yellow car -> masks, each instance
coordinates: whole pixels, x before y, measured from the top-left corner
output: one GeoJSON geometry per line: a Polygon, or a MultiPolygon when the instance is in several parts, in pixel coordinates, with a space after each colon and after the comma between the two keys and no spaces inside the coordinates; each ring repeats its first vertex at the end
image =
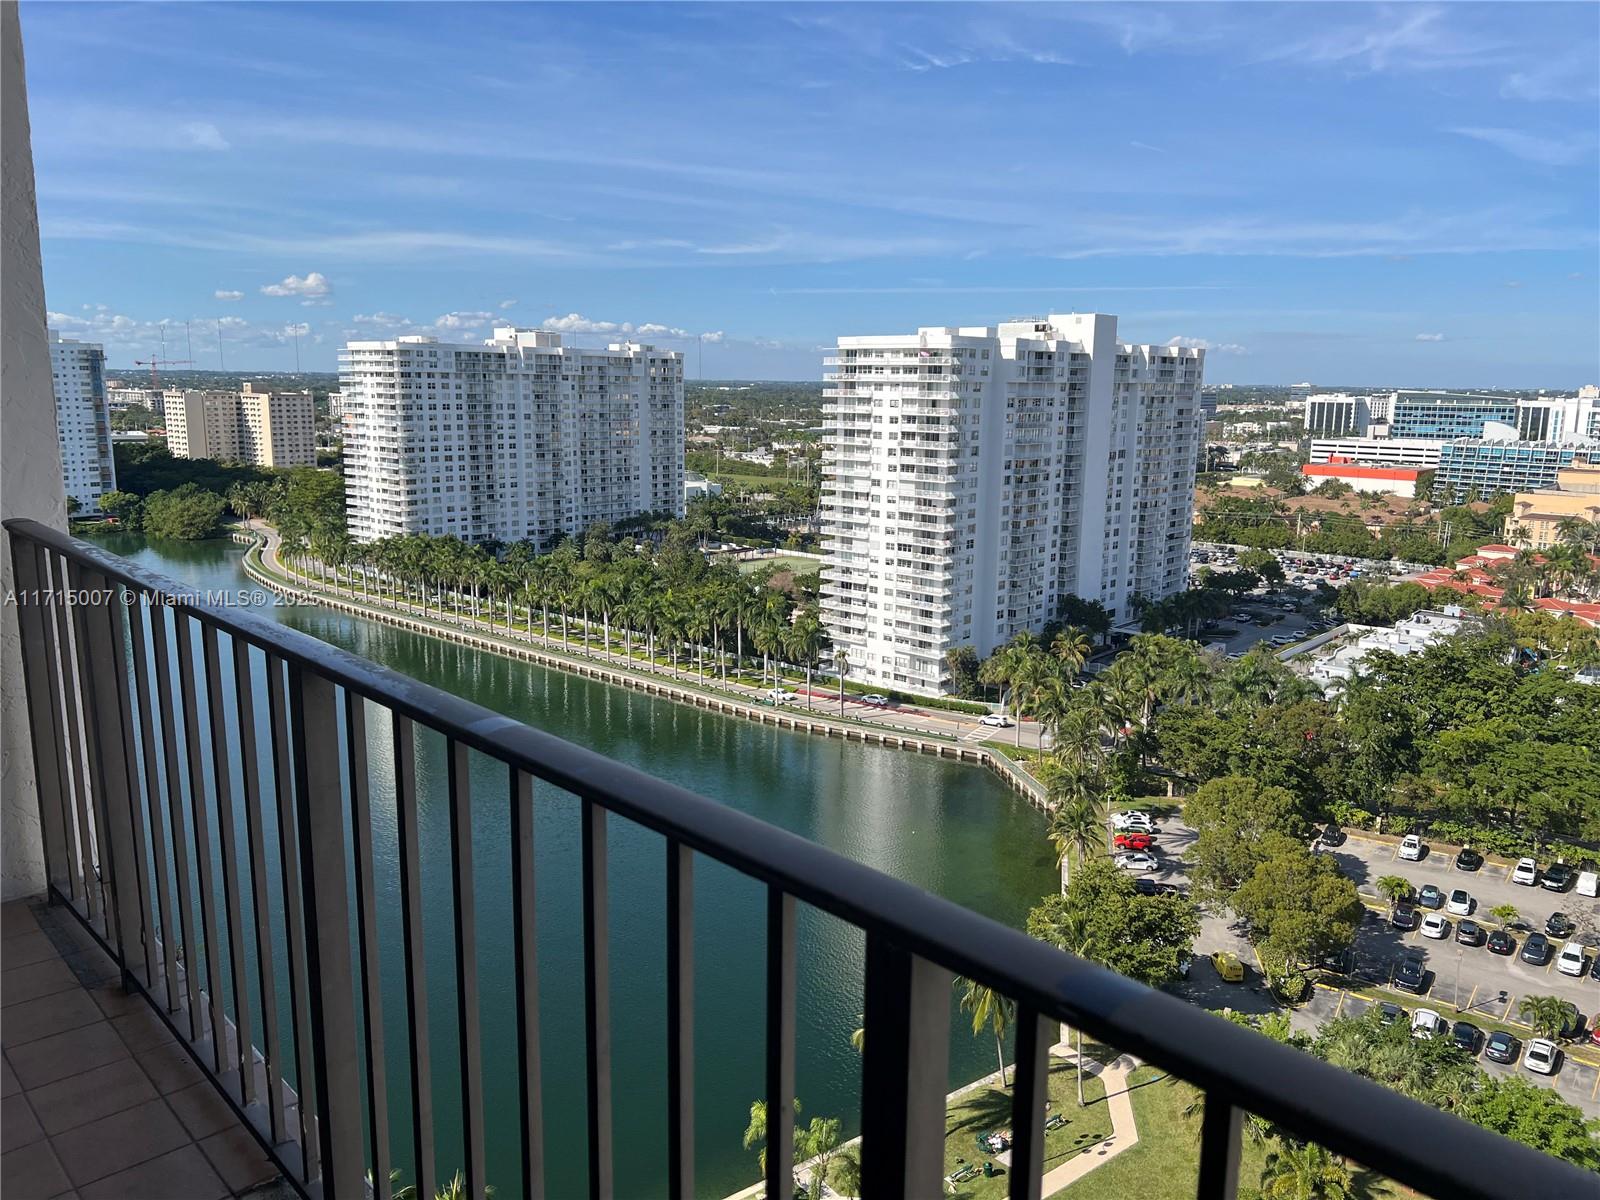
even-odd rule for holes
{"type": "Polygon", "coordinates": [[[1233,983],[1243,982],[1245,975],[1244,969],[1237,955],[1226,951],[1219,951],[1213,953],[1210,957],[1216,972],[1223,981],[1233,983]]]}

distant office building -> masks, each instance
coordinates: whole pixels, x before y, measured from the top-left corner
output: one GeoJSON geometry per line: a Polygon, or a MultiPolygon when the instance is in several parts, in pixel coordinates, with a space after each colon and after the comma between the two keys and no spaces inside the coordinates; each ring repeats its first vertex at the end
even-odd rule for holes
{"type": "Polygon", "coordinates": [[[80,515],[99,515],[99,497],[116,489],[115,469],[110,432],[110,419],[104,370],[105,357],[102,345],[61,338],[53,329],[49,333],[54,398],[65,493],[69,500],[76,500],[80,515]]]}
{"type": "Polygon", "coordinates": [[[1305,402],[1305,425],[1307,434],[1313,437],[1367,437],[1374,424],[1387,421],[1391,400],[1388,396],[1355,396],[1342,393],[1323,393],[1310,395],[1305,402]]]}
{"type": "Polygon", "coordinates": [[[1202,420],[1208,422],[1215,419],[1218,401],[1217,391],[1211,389],[1202,389],[1199,405],[1202,416],[1202,420]]]}
{"type": "Polygon", "coordinates": [[[347,343],[340,359],[348,526],[361,542],[407,532],[450,535],[473,541],[549,541],[561,535],[578,535],[593,522],[613,523],[649,512],[682,515],[684,508],[683,356],[631,341],[602,350],[562,346],[560,334],[502,326],[481,345],[453,344],[422,336],[347,343]]]}
{"type": "Polygon", "coordinates": [[[328,394],[329,418],[336,423],[342,419],[344,412],[343,393],[336,390],[328,394]]]}
{"type": "Polygon", "coordinates": [[[840,337],[824,397],[828,431],[823,469],[823,619],[831,637],[850,657],[852,678],[916,691],[938,692],[947,684],[946,650],[969,643],[983,657],[1020,630],[1038,630],[1057,615],[1062,596],[1072,594],[1103,603],[1120,622],[1132,616],[1132,595],[1165,596],[1185,587],[1200,420],[1203,352],[1164,346],[1118,344],[1113,316],[1074,314],[1008,322],[989,327],[927,327],[907,335],[840,337]]]}
{"type": "Polygon", "coordinates": [[[1581,445],[1488,440],[1480,438],[1462,438],[1447,442],[1441,449],[1434,486],[1458,503],[1474,493],[1485,500],[1498,492],[1531,492],[1555,487],[1561,469],[1572,463],[1581,445]]]}
{"type": "Polygon", "coordinates": [[[211,390],[173,389],[165,392],[164,409],[169,451],[176,457],[240,461],[266,467],[282,468],[315,464],[314,405],[310,392],[277,392],[258,389],[248,380],[240,392],[211,390]]]}
{"type": "Polygon", "coordinates": [[[1564,442],[1580,440],[1600,440],[1600,405],[1595,397],[1580,394],[1572,396],[1541,396],[1535,399],[1518,399],[1515,424],[1519,440],[1545,442],[1564,442]]]}
{"type": "Polygon", "coordinates": [[[1394,394],[1389,423],[1390,437],[1401,438],[1445,439],[1461,437],[1475,438],[1496,435],[1485,427],[1491,424],[1508,426],[1515,430],[1518,405],[1513,397],[1462,393],[1423,391],[1402,391],[1394,394]]]}
{"type": "Polygon", "coordinates": [[[1392,466],[1428,469],[1437,467],[1443,442],[1437,439],[1352,438],[1314,439],[1310,444],[1310,461],[1314,464],[1325,464],[1336,460],[1376,466],[1392,466]]]}
{"type": "Polygon", "coordinates": [[[1506,539],[1522,549],[1542,549],[1560,542],[1559,531],[1562,522],[1573,519],[1600,524],[1600,453],[1596,453],[1589,461],[1579,462],[1558,470],[1553,487],[1515,494],[1512,513],[1506,519],[1506,539]]]}

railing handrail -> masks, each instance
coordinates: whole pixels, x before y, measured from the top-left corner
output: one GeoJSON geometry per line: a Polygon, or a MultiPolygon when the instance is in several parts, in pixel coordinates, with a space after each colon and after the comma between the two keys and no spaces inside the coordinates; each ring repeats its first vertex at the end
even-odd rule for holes
{"type": "Polygon", "coordinates": [[[798,836],[249,611],[214,607],[193,599],[193,589],[30,519],[4,520],[5,530],[188,614],[451,738],[698,851],[946,969],[977,980],[1046,1017],[1057,1019],[1201,1087],[1207,1093],[1428,1193],[1463,1200],[1569,1200],[1595,1181],[1581,1169],[1420,1103],[1026,935],[798,836]]]}

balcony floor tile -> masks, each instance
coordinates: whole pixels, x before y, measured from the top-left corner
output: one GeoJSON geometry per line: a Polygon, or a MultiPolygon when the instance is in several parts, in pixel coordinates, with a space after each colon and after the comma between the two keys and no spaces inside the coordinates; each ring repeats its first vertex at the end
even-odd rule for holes
{"type": "Polygon", "coordinates": [[[275,1166],[143,998],[122,991],[119,971],[66,909],[23,900],[0,906],[0,962],[4,962],[0,1070],[0,1194],[25,1200],[171,1200],[223,1200],[240,1195],[291,1194],[275,1166]]]}

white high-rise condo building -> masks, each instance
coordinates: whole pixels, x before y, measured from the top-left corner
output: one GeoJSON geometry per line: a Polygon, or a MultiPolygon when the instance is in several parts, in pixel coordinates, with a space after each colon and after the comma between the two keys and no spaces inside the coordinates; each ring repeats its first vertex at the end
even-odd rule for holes
{"type": "Polygon", "coordinates": [[[184,389],[167,390],[164,397],[164,415],[170,452],[176,457],[242,461],[261,466],[282,468],[315,464],[315,403],[310,391],[286,392],[257,389],[248,380],[240,392],[184,389]]]}
{"type": "Polygon", "coordinates": [[[1113,315],[1075,314],[1007,322],[993,327],[928,327],[909,335],[840,337],[825,397],[823,616],[829,635],[849,655],[851,677],[891,687],[934,693],[946,686],[946,651],[966,644],[983,657],[1021,630],[1037,631],[1055,617],[1066,594],[1102,602],[1119,622],[1131,617],[1133,596],[1163,597],[1185,588],[1201,418],[1202,350],[1118,343],[1113,315]]]}
{"type": "Polygon", "coordinates": [[[54,399],[66,497],[77,502],[80,515],[98,515],[100,495],[116,489],[115,471],[110,432],[110,419],[104,373],[105,354],[101,345],[61,338],[55,330],[49,332],[54,399]]]}
{"type": "Polygon", "coordinates": [[[471,541],[548,541],[562,534],[577,535],[594,522],[615,523],[650,511],[681,516],[684,509],[683,355],[628,341],[603,350],[563,346],[559,333],[502,327],[482,345],[452,344],[422,336],[348,343],[340,355],[347,515],[351,535],[362,542],[402,533],[452,535],[471,541]]]}

